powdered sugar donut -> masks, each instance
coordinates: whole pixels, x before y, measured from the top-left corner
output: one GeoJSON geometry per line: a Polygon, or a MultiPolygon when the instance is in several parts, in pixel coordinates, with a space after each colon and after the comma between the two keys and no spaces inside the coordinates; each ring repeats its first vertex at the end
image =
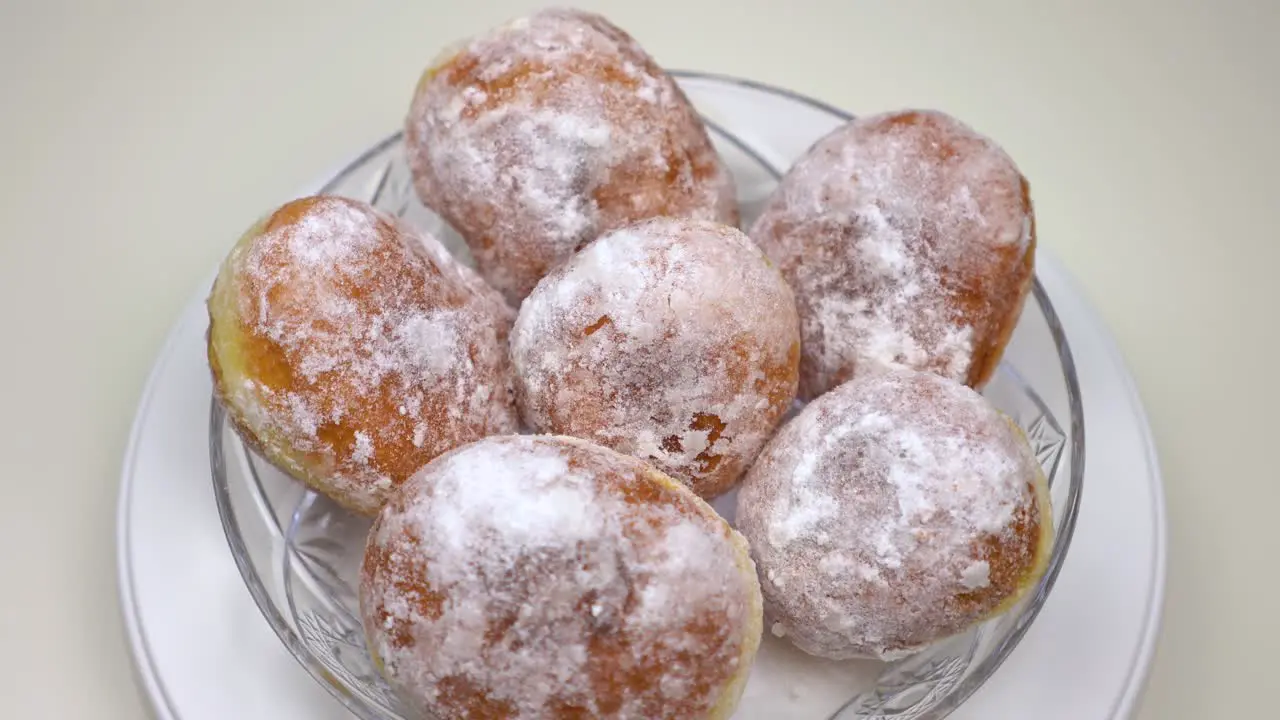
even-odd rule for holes
{"type": "Polygon", "coordinates": [[[1016,323],[1032,281],[1035,239],[1033,211],[1027,183],[1011,159],[991,141],[946,114],[929,111],[903,111],[856,119],[823,137],[788,172],[749,234],[780,268],[796,293],[802,325],[803,351],[800,395],[811,399],[855,375],[865,365],[886,364],[928,370],[978,388],[991,377],[1016,323]]]}
{"type": "Polygon", "coordinates": [[[406,123],[406,147],[419,198],[457,229],[469,245],[482,275],[516,306],[544,274],[602,232],[636,220],[659,215],[710,219],[737,225],[738,211],[732,179],[716,154],[702,122],[677,85],[631,37],[598,15],[571,9],[550,9],[513,21],[480,36],[438,61],[420,80],[406,123]]]}
{"type": "Polygon", "coordinates": [[[868,372],[814,400],[775,436],[746,477],[738,498],[737,525],[750,542],[759,569],[767,616],[772,630],[808,653],[834,659],[861,657],[891,658],[954,634],[1009,607],[1039,582],[1053,542],[1046,478],[1021,431],[972,389],[933,374],[900,369],[868,372]]]}
{"type": "Polygon", "coordinates": [[[352,511],[372,515],[392,488],[444,450],[489,434],[511,432],[517,426],[506,341],[514,313],[474,272],[458,264],[434,238],[422,235],[364,203],[337,197],[310,197],[287,203],[246,233],[224,261],[209,299],[208,355],[217,394],[237,432],[267,460],[352,511]]]}
{"type": "Polygon", "coordinates": [[[541,281],[521,307],[512,335],[511,352],[516,374],[517,400],[526,423],[539,431],[583,437],[649,461],[709,499],[735,484],[794,400],[799,360],[799,333],[793,296],[779,273],[744,234],[733,228],[705,221],[656,218],[605,234],[541,281]]]}
{"type": "Polygon", "coordinates": [[[577,439],[546,436],[491,437],[439,457],[397,491],[383,509],[370,532],[360,583],[360,606],[371,652],[393,689],[423,718],[643,718],[680,720],[730,717],[741,695],[761,637],[760,592],[745,540],[690,491],[642,462],[577,439]]]}

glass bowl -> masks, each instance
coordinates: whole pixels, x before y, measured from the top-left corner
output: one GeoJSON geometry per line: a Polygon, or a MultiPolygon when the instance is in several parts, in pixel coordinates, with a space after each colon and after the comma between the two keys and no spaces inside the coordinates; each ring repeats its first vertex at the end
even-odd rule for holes
{"type": "MultiPolygon", "coordinates": [[[[832,662],[809,657],[767,632],[736,718],[856,720],[866,718],[945,718],[992,675],[1014,648],[1048,597],[1070,545],[1082,489],[1084,431],[1079,389],[1069,349],[1048,297],[1037,281],[998,372],[983,393],[1024,428],[1050,480],[1055,540],[1048,571],[1034,592],[1003,615],[897,662],[832,662]]],[[[212,403],[210,425],[211,466],[217,503],[230,548],[248,589],[273,629],[301,665],[355,715],[366,720],[404,720],[402,707],[377,675],[366,651],[357,608],[357,577],[369,522],[348,513],[284,475],[249,450],[230,428],[218,403],[212,403]]],[[[819,137],[851,117],[840,110],[781,89],[732,78],[677,71],[679,83],[708,123],[717,148],[735,175],[746,227],[755,217],[783,171],[819,137]]],[[[472,261],[461,239],[415,198],[399,135],[392,136],[363,154],[328,183],[322,191],[366,200],[431,231],[466,262],[472,261]]],[[[715,504],[722,513],[733,505],[730,497],[715,504]]]]}

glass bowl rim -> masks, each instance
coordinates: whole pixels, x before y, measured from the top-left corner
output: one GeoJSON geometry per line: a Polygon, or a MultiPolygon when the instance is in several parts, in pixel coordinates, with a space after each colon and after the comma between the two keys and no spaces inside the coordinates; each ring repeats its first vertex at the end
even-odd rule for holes
{"type": "MultiPolygon", "coordinates": [[[[1083,402],[1074,359],[1064,329],[1038,275],[1033,280],[1031,295],[1044,317],[1054,343],[1063,374],[1070,411],[1068,452],[1070,470],[1066,502],[1060,524],[1056,527],[1054,543],[1047,569],[1010,629],[985,658],[965,672],[962,680],[950,689],[944,701],[914,719],[941,719],[960,706],[999,669],[1034,621],[1055,584],[1071,545],[1082,495],[1085,455],[1083,402]]],[[[256,605],[296,661],[352,713],[364,718],[369,707],[355,698],[316,661],[278,609],[250,557],[227,486],[222,428],[224,413],[215,395],[210,402],[210,454],[211,472],[221,524],[237,568],[256,605]]],[[[792,90],[749,79],[718,73],[669,69],[669,74],[678,79],[726,85],[782,98],[828,115],[840,122],[848,122],[856,116],[833,105],[792,90]]],[[[317,194],[330,193],[356,169],[403,139],[403,131],[397,131],[360,153],[324,183],[317,194]]],[[[786,173],[721,126],[705,118],[707,125],[777,179],[786,173]]],[[[836,711],[831,718],[838,718],[848,704],[836,711]]],[[[277,530],[283,539],[285,532],[277,523],[277,530]]],[[[262,487],[255,496],[261,502],[262,487]]]]}

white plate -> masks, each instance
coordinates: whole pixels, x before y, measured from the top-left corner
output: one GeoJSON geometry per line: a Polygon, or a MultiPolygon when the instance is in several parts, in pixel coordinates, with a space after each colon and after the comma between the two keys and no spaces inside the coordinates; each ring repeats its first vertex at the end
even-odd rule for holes
{"type": "MultiPolygon", "coordinates": [[[[138,409],[124,463],[118,513],[118,562],[122,605],[140,679],[161,720],[351,718],[290,656],[255,606],[236,569],[225,541],[212,492],[207,441],[210,382],[205,357],[205,284],[184,311],[155,364],[138,409]]],[[[1052,595],[1025,637],[1001,668],[952,718],[962,720],[993,719],[1082,720],[1127,718],[1137,702],[1151,658],[1163,599],[1165,563],[1164,501],[1155,453],[1141,405],[1116,348],[1060,265],[1042,251],[1037,258],[1037,272],[1060,318],[1075,357],[1088,432],[1083,501],[1072,547],[1052,595]]],[[[795,139],[782,149],[793,158],[826,129],[791,115],[761,116],[762,108],[722,106],[722,111],[753,113],[755,122],[795,139]]],[[[790,157],[765,158],[785,168],[790,157]]]]}

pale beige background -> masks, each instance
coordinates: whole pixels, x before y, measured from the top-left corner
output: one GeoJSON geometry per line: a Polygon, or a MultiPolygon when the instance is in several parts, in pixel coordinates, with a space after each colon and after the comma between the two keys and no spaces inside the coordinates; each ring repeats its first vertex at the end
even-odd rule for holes
{"type": "MultiPolygon", "coordinates": [[[[669,66],[728,72],[795,88],[858,112],[922,105],[946,109],[1000,140],[1032,179],[1042,241],[1066,262],[1110,325],[1135,372],[1160,446],[1172,523],[1167,621],[1142,718],[1272,717],[1277,626],[1277,369],[1277,168],[1280,163],[1280,5],[1274,2],[1031,3],[621,0],[597,3],[669,66]]],[[[0,4],[0,428],[1,716],[19,718],[139,718],[144,711],[132,682],[116,601],[113,512],[121,457],[132,410],[152,358],[181,305],[250,219],[399,124],[417,73],[441,44],[518,12],[527,3],[444,0],[375,3],[269,2],[82,2],[0,4]]]]}

